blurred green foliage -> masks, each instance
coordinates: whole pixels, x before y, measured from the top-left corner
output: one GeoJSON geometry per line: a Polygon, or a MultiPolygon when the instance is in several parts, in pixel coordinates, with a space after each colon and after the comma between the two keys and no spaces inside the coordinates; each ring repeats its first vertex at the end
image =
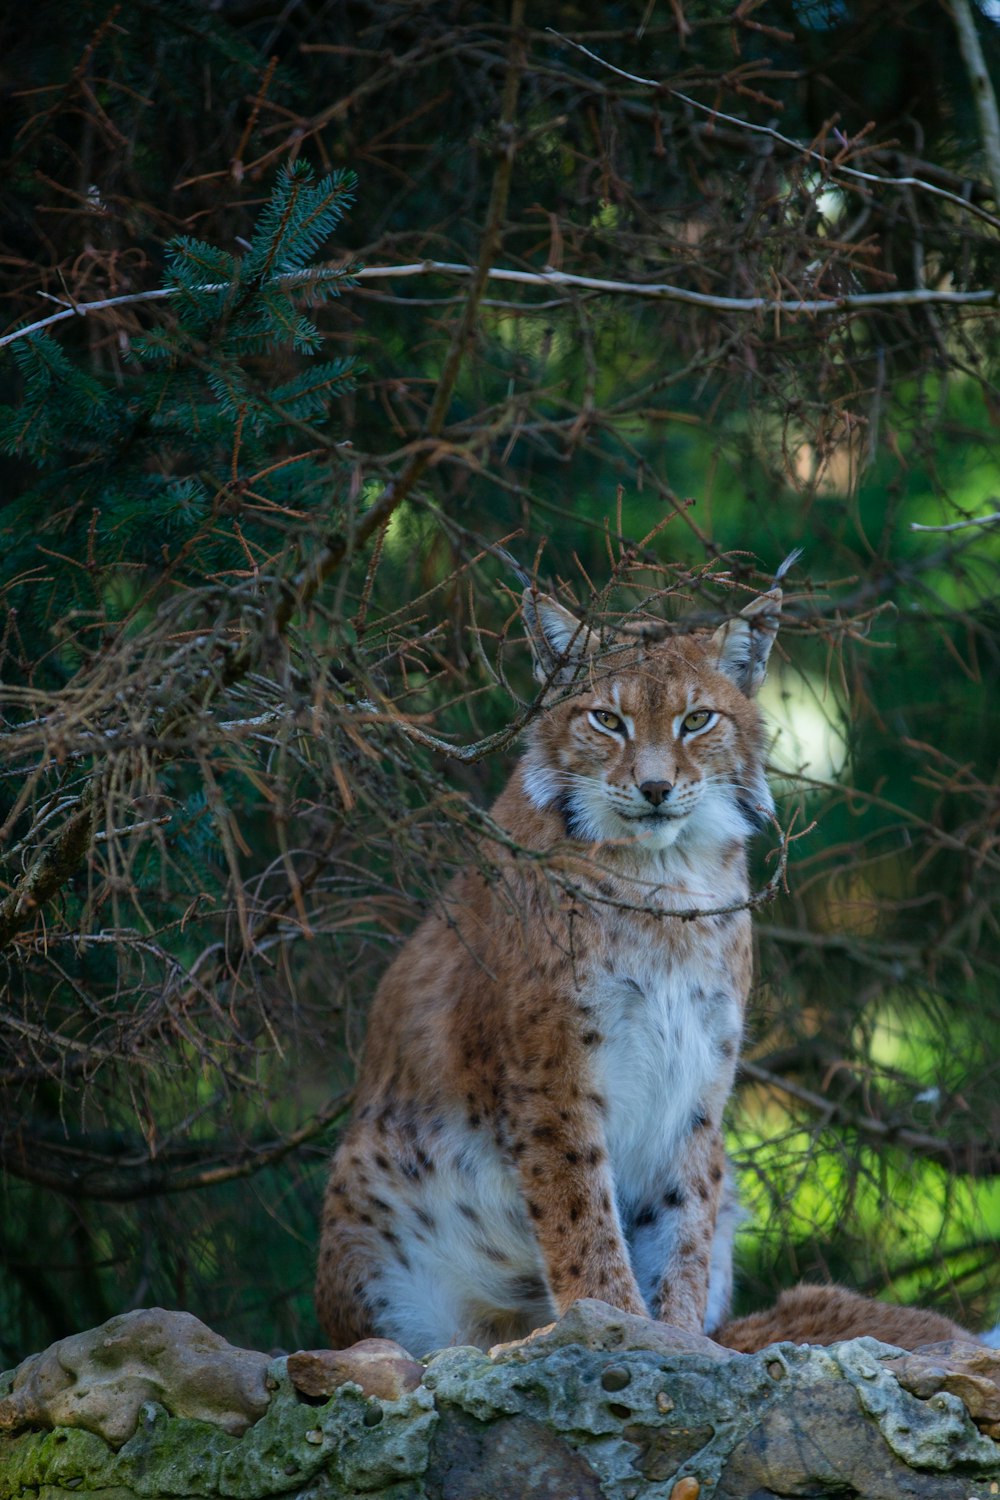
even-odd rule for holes
{"type": "MultiPolygon", "coordinates": [[[[791,1279],[829,1275],[877,1294],[929,1302],[977,1324],[996,1314],[1000,1130],[997,887],[998,528],[921,532],[998,509],[996,313],[913,308],[805,319],[490,283],[434,445],[424,429],[469,284],[441,274],[276,289],[269,272],[478,260],[497,156],[500,95],[515,47],[502,4],[148,4],[133,13],[88,3],[0,21],[10,106],[0,132],[0,291],[9,328],[45,315],[35,292],[83,303],[172,285],[180,295],[66,321],[0,355],[0,676],[3,686],[0,900],[22,882],[87,796],[95,797],[88,853],[7,939],[1,1026],[0,1364],[134,1304],[185,1306],[239,1342],[290,1347],[317,1342],[310,1295],[318,1198],[377,974],[450,873],[482,840],[477,814],[506,778],[511,748],[467,763],[405,735],[398,721],[464,745],[508,726],[530,686],[509,573],[481,544],[501,541],[579,604],[615,613],[655,593],[657,614],[724,613],[802,545],[769,696],[784,827],[797,808],[786,895],[759,914],[760,982],[730,1134],[752,1211],[740,1243],[742,1304],[761,1305],[791,1279]],[[366,522],[420,452],[432,455],[384,528],[366,522]]],[[[524,38],[515,169],[497,261],[737,297],[1000,285],[997,227],[960,206],[990,204],[974,105],[947,11],[935,3],[769,0],[753,9],[550,5],[524,38]],[[621,68],[724,111],[728,124],[572,51],[546,24],[621,68]],[[781,133],[822,149],[824,165],[738,125],[779,121],[781,133]],[[863,189],[831,160],[878,178],[863,189]]],[[[980,18],[990,67],[1000,60],[995,24],[980,18]]]]}

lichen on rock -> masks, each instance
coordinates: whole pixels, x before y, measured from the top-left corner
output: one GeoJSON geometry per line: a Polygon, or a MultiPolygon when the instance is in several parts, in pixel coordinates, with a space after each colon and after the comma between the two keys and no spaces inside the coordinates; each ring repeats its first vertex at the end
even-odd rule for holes
{"type": "Polygon", "coordinates": [[[923,1346],[920,1351],[887,1361],[887,1367],[903,1387],[920,1398],[929,1398],[943,1391],[957,1395],[982,1432],[992,1438],[1000,1438],[1000,1352],[975,1341],[950,1340],[945,1342],[923,1346]]]}
{"type": "Polygon", "coordinates": [[[991,1427],[1000,1393],[995,1357],[947,1348],[910,1356],[868,1338],[825,1348],[781,1344],[756,1354],[739,1354],[678,1330],[592,1302],[580,1302],[557,1323],[514,1345],[442,1350],[420,1365],[395,1344],[374,1340],[345,1351],[304,1351],[279,1359],[235,1349],[185,1313],[130,1314],[33,1357],[0,1384],[0,1499],[191,1500],[339,1500],[370,1495],[392,1500],[518,1500],[528,1494],[546,1500],[743,1500],[764,1495],[871,1496],[880,1500],[961,1500],[1000,1491],[1000,1447],[972,1421],[991,1427]]]}

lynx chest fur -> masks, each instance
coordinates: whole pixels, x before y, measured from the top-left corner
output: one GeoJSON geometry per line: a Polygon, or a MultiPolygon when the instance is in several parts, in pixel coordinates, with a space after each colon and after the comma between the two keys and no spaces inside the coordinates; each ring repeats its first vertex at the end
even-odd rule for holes
{"type": "Polygon", "coordinates": [[[453,1342],[487,1343],[522,1335],[588,1295],[695,1330],[716,1328],[728,1311],[735,1204],[728,1184],[720,1123],[734,1074],[752,968],[745,844],[773,810],[762,768],[762,727],[754,700],[777,624],[780,593],[774,588],[717,631],[652,640],[625,634],[602,644],[554,600],[527,592],[523,613],[550,701],[533,727],[527,751],[491,814],[507,837],[483,847],[481,866],[458,877],[388,971],[374,998],[354,1120],[334,1159],[324,1207],[317,1299],[322,1322],[335,1346],[377,1333],[421,1352],[453,1342]]]}

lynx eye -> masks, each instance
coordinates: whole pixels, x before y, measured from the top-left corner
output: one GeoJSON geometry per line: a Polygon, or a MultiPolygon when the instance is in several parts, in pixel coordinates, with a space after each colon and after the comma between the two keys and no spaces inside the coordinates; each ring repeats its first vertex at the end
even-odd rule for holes
{"type": "Polygon", "coordinates": [[[715,716],[711,711],[702,709],[693,711],[686,716],[682,722],[682,728],[685,733],[691,733],[705,728],[715,716]]]}
{"type": "Polygon", "coordinates": [[[601,709],[590,710],[590,717],[602,728],[619,733],[624,731],[624,721],[613,712],[601,709]]]}

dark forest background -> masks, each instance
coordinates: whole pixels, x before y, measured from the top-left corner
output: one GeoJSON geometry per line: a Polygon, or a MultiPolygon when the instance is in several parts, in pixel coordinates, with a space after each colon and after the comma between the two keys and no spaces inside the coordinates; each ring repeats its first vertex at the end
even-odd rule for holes
{"type": "Polygon", "coordinates": [[[998,290],[1000,286],[1000,30],[971,0],[647,0],[589,5],[368,0],[41,2],[0,20],[0,852],[0,1368],[58,1337],[140,1304],[187,1308],[239,1343],[303,1347],[320,1340],[310,1299],[319,1197],[378,975],[458,863],[490,854],[481,811],[503,783],[534,692],[502,545],[568,602],[607,618],[629,611],[712,620],[743,605],[797,545],[780,645],[765,696],[781,827],[759,841],[758,984],[730,1133],[750,1212],[738,1245],[741,1311],[800,1278],[835,1278],[878,1296],[936,1306],[978,1327],[1000,1313],[1000,959],[998,290]]]}

